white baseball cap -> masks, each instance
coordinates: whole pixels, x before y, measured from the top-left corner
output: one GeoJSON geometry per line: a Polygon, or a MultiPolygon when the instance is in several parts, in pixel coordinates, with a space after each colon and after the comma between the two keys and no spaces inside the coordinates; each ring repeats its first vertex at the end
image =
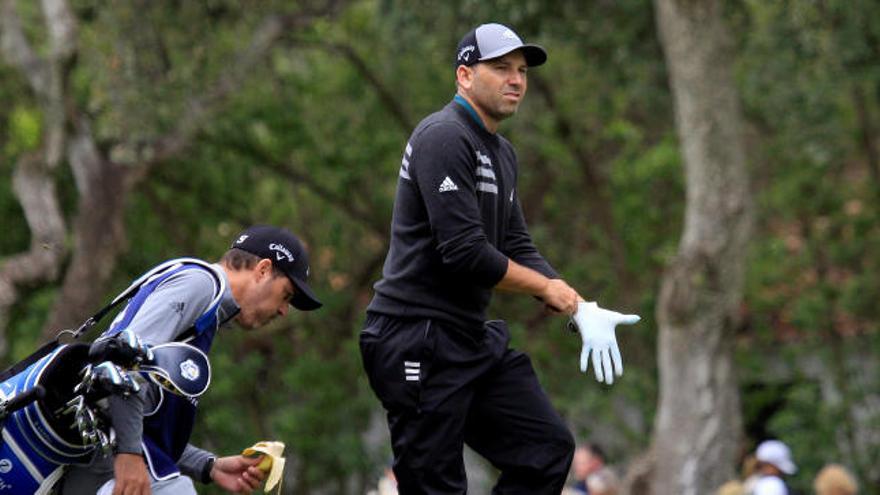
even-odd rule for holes
{"type": "Polygon", "coordinates": [[[457,48],[454,67],[461,65],[471,66],[477,63],[501,57],[515,50],[522,50],[527,64],[530,67],[542,65],[547,59],[547,53],[541,46],[529,43],[524,43],[520,37],[511,29],[504,25],[496,23],[490,23],[481,25],[467,33],[461,40],[457,48]]]}
{"type": "Polygon", "coordinates": [[[798,470],[791,458],[791,452],[788,446],[784,443],[778,440],[767,440],[758,445],[756,452],[756,460],[773,465],[780,469],[783,473],[791,475],[798,470]]]}

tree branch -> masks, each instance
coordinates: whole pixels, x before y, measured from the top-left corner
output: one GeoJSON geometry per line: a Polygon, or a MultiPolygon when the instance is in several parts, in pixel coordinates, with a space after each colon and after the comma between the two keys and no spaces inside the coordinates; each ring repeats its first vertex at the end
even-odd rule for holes
{"type": "Polygon", "coordinates": [[[402,130],[408,133],[416,126],[408,111],[403,106],[393,92],[370,67],[370,66],[354,47],[347,43],[327,42],[322,43],[299,39],[294,39],[290,43],[299,47],[319,49],[339,54],[346,58],[354,67],[357,71],[375,91],[382,105],[392,116],[402,130]]]}
{"type": "Polygon", "coordinates": [[[13,190],[21,205],[31,232],[31,243],[28,251],[11,256],[0,262],[0,356],[5,355],[7,349],[5,335],[11,306],[17,302],[18,298],[17,288],[55,279],[60,271],[61,262],[66,252],[65,240],[66,230],[56,194],[54,182],[44,165],[42,158],[38,153],[24,155],[19,160],[13,175],[13,190]]]}
{"type": "Polygon", "coordinates": [[[77,33],[77,22],[65,0],[43,0],[43,11],[49,37],[50,50],[49,61],[49,83],[43,103],[45,114],[44,145],[47,165],[51,169],[56,168],[63,155],[66,136],[67,113],[65,109],[65,99],[68,74],[77,51],[76,39],[77,33]]]}
{"type": "Polygon", "coordinates": [[[43,10],[48,30],[51,49],[52,57],[59,60],[65,59],[71,57],[76,53],[77,23],[75,18],[72,13],[66,0],[42,0],[43,10]]]}
{"type": "Polygon", "coordinates": [[[408,133],[415,127],[415,123],[393,92],[388,88],[374,71],[372,71],[367,63],[353,47],[347,44],[335,43],[324,45],[329,49],[341,54],[350,61],[355,68],[368,83],[373,87],[382,103],[395,119],[404,132],[408,133]]]}
{"type": "Polygon", "coordinates": [[[39,96],[44,96],[48,94],[50,73],[48,62],[40,58],[33,49],[24,34],[20,19],[15,6],[15,0],[3,0],[0,10],[0,47],[5,58],[25,76],[33,91],[39,96]]]}
{"type": "Polygon", "coordinates": [[[242,154],[252,156],[258,162],[260,166],[288,179],[294,184],[304,186],[329,204],[338,208],[350,217],[374,231],[379,235],[384,237],[389,235],[388,226],[385,222],[378,221],[370,212],[359,208],[350,200],[350,194],[340,195],[316,181],[312,175],[299,170],[293,162],[282,163],[270,156],[263,150],[257,147],[239,143],[227,143],[242,154]]]}
{"type": "Polygon", "coordinates": [[[266,17],[255,31],[248,47],[239,54],[226,73],[220,76],[201,97],[194,98],[187,103],[186,110],[176,129],[141,148],[141,156],[139,176],[146,174],[146,169],[178,154],[190,145],[195,134],[223,104],[227,98],[241,86],[244,80],[252,74],[256,66],[264,61],[270,51],[286,33],[309,26],[316,18],[335,14],[344,2],[330,1],[321,9],[296,15],[271,15],[266,17]]]}

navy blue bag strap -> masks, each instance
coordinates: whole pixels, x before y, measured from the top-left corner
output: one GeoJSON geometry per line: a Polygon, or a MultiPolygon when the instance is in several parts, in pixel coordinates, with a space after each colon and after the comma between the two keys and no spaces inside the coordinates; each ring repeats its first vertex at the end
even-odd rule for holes
{"type": "Polygon", "coordinates": [[[46,343],[29,356],[18,362],[12,365],[1,373],[0,374],[0,382],[4,381],[11,377],[16,375],[25,370],[29,366],[43,357],[47,355],[57,348],[59,344],[58,337],[46,343]]]}
{"type": "Polygon", "coordinates": [[[0,381],[4,381],[18,374],[37,361],[50,353],[60,345],[60,340],[63,335],[67,334],[71,335],[73,341],[77,340],[113,309],[126,299],[117,297],[112,301],[82,323],[78,329],[74,331],[68,330],[61,331],[55,338],[44,344],[34,352],[25,358],[15,363],[0,373],[0,381]]]}
{"type": "MultiPolygon", "coordinates": [[[[122,303],[129,300],[141,287],[155,276],[186,263],[198,265],[210,269],[209,263],[193,258],[180,258],[167,261],[149,270],[132,283],[109,303],[82,323],[75,331],[69,330],[61,330],[54,339],[44,344],[29,356],[15,363],[0,373],[0,381],[4,381],[11,377],[16,375],[38,360],[47,355],[59,346],[61,337],[66,334],[70,334],[73,341],[77,340],[101,320],[107,314],[122,303]]],[[[225,286],[221,278],[218,292],[222,293],[225,286]]]]}

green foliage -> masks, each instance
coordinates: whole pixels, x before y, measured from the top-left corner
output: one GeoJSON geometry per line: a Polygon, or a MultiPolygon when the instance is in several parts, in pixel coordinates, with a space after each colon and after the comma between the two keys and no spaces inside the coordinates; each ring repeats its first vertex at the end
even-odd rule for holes
{"type": "Polygon", "coordinates": [[[820,368],[834,380],[820,391],[807,376],[795,381],[783,408],[770,421],[777,435],[784,435],[805,467],[797,482],[805,488],[822,462],[844,461],[862,477],[876,480],[879,473],[869,474],[872,458],[845,432],[857,429],[853,410],[864,408],[873,398],[866,390],[847,385],[859,372],[838,365],[842,355],[825,351],[840,348],[842,336],[876,347],[878,276],[874,246],[877,242],[878,184],[869,153],[860,137],[877,118],[877,102],[875,89],[880,82],[875,64],[869,63],[871,46],[876,47],[876,26],[866,20],[880,13],[876,5],[863,2],[858,7],[845,2],[753,2],[733,20],[741,23],[739,77],[746,106],[761,152],[755,167],[759,197],[759,226],[750,263],[747,297],[751,310],[752,334],[762,346],[777,346],[780,339],[789,342],[792,351],[779,356],[787,368],[800,369],[805,355],[821,356],[820,368]],[[829,400],[840,395],[842,406],[831,407],[829,400]]]}
{"type": "Polygon", "coordinates": [[[6,151],[8,155],[15,155],[36,149],[40,143],[42,128],[42,115],[34,109],[18,106],[13,108],[9,116],[9,122],[8,126],[9,138],[6,151]]]}
{"type": "Polygon", "coordinates": [[[45,314],[49,311],[55,295],[54,291],[48,288],[40,288],[32,291],[25,300],[27,302],[16,307],[11,319],[16,323],[8,328],[6,337],[10,344],[10,363],[23,359],[36,350],[42,343],[39,339],[41,325],[45,314]]]}

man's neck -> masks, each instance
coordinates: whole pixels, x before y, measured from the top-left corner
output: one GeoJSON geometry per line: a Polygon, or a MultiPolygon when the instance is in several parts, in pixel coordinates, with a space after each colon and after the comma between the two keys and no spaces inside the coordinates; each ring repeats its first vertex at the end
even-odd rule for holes
{"type": "Polygon", "coordinates": [[[456,96],[460,98],[459,103],[463,104],[469,111],[473,111],[478,119],[478,123],[490,133],[496,134],[499,123],[487,115],[478,105],[474,104],[473,100],[459,90],[456,95],[456,96]]]}
{"type": "Polygon", "coordinates": [[[223,262],[216,263],[223,269],[226,275],[228,285],[234,300],[237,302],[241,300],[242,294],[241,295],[243,280],[243,271],[234,269],[225,263],[223,262]]]}

